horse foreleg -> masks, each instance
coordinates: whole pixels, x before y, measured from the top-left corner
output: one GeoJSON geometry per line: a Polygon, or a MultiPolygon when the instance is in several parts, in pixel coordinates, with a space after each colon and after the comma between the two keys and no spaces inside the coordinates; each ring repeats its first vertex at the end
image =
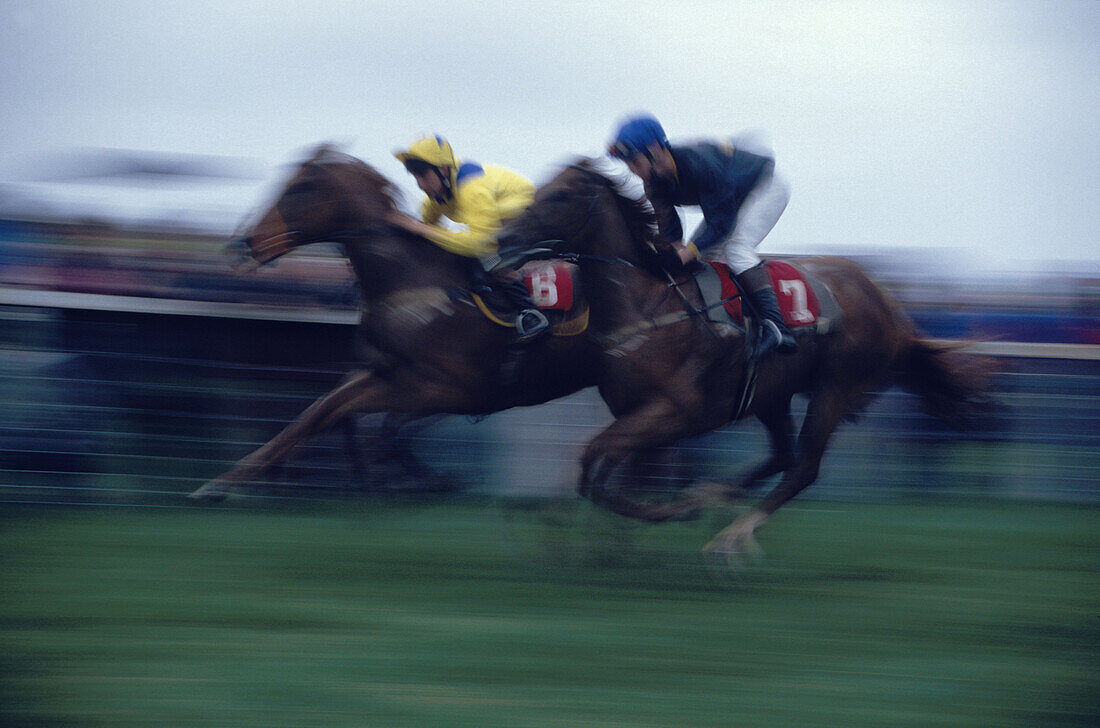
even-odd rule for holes
{"type": "Polygon", "coordinates": [[[761,503],[739,517],[728,527],[719,533],[703,548],[703,552],[722,554],[734,561],[743,556],[759,556],[762,552],[756,542],[754,534],[776,510],[816,480],[824,452],[851,398],[839,393],[831,392],[814,396],[811,400],[798,438],[798,453],[793,466],[786,470],[783,478],[761,503]]]}
{"type": "Polygon", "coordinates": [[[268,442],[241,460],[231,469],[192,493],[188,496],[195,499],[218,500],[224,498],[232,487],[247,484],[280,459],[293,448],[353,412],[385,411],[388,404],[382,396],[386,383],[376,378],[371,372],[355,372],[333,391],[320,398],[311,405],[294,421],[268,442]]]}

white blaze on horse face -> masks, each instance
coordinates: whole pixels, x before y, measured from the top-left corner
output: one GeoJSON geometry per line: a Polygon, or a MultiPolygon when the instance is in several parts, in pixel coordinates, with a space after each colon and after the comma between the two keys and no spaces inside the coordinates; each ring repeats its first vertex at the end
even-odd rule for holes
{"type": "Polygon", "coordinates": [[[263,217],[249,236],[249,246],[252,257],[260,264],[281,256],[289,251],[292,236],[292,232],[282,217],[277,206],[273,206],[263,217]]]}

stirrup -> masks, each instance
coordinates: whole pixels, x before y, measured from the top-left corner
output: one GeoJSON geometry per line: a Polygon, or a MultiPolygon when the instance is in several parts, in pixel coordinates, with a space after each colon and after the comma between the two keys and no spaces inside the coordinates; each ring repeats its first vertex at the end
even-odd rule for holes
{"type": "Polygon", "coordinates": [[[765,323],[769,325],[776,337],[776,343],[775,347],[778,352],[785,355],[794,353],[798,347],[797,342],[792,334],[774,321],[769,320],[765,323]]]}
{"type": "Polygon", "coordinates": [[[526,343],[537,339],[549,330],[549,322],[545,315],[539,309],[523,309],[517,315],[515,324],[517,339],[520,343],[526,343]]]}
{"type": "Polygon", "coordinates": [[[761,323],[759,329],[760,333],[751,356],[755,362],[774,349],[781,354],[791,354],[797,350],[797,344],[792,335],[784,333],[777,323],[769,319],[764,319],[761,323]]]}

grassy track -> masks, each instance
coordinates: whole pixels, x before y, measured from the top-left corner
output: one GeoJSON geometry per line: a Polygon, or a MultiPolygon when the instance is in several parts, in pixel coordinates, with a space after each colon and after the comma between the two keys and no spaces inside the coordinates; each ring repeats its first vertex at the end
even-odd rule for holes
{"type": "Polygon", "coordinates": [[[761,534],[768,558],[735,578],[715,580],[702,565],[696,550],[723,522],[717,513],[692,523],[630,528],[584,505],[526,510],[464,500],[428,506],[363,502],[184,510],[6,508],[0,515],[0,724],[7,726],[445,726],[449,728],[725,726],[1016,726],[1096,725],[1100,671],[1100,509],[1014,503],[937,501],[906,505],[808,504],[785,512],[761,534]]]}

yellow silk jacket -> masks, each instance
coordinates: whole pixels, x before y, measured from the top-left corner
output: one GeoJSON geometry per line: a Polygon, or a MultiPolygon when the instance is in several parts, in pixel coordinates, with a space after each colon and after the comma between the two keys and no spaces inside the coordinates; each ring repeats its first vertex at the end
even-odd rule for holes
{"type": "Polygon", "coordinates": [[[441,247],[451,252],[468,257],[482,257],[496,252],[495,236],[505,222],[521,213],[533,200],[535,186],[522,175],[501,167],[480,165],[471,161],[460,165],[454,175],[453,196],[442,203],[428,197],[422,204],[421,215],[423,222],[433,226],[436,232],[429,237],[441,247]],[[466,230],[448,230],[438,225],[442,216],[465,226],[466,230]]]}

